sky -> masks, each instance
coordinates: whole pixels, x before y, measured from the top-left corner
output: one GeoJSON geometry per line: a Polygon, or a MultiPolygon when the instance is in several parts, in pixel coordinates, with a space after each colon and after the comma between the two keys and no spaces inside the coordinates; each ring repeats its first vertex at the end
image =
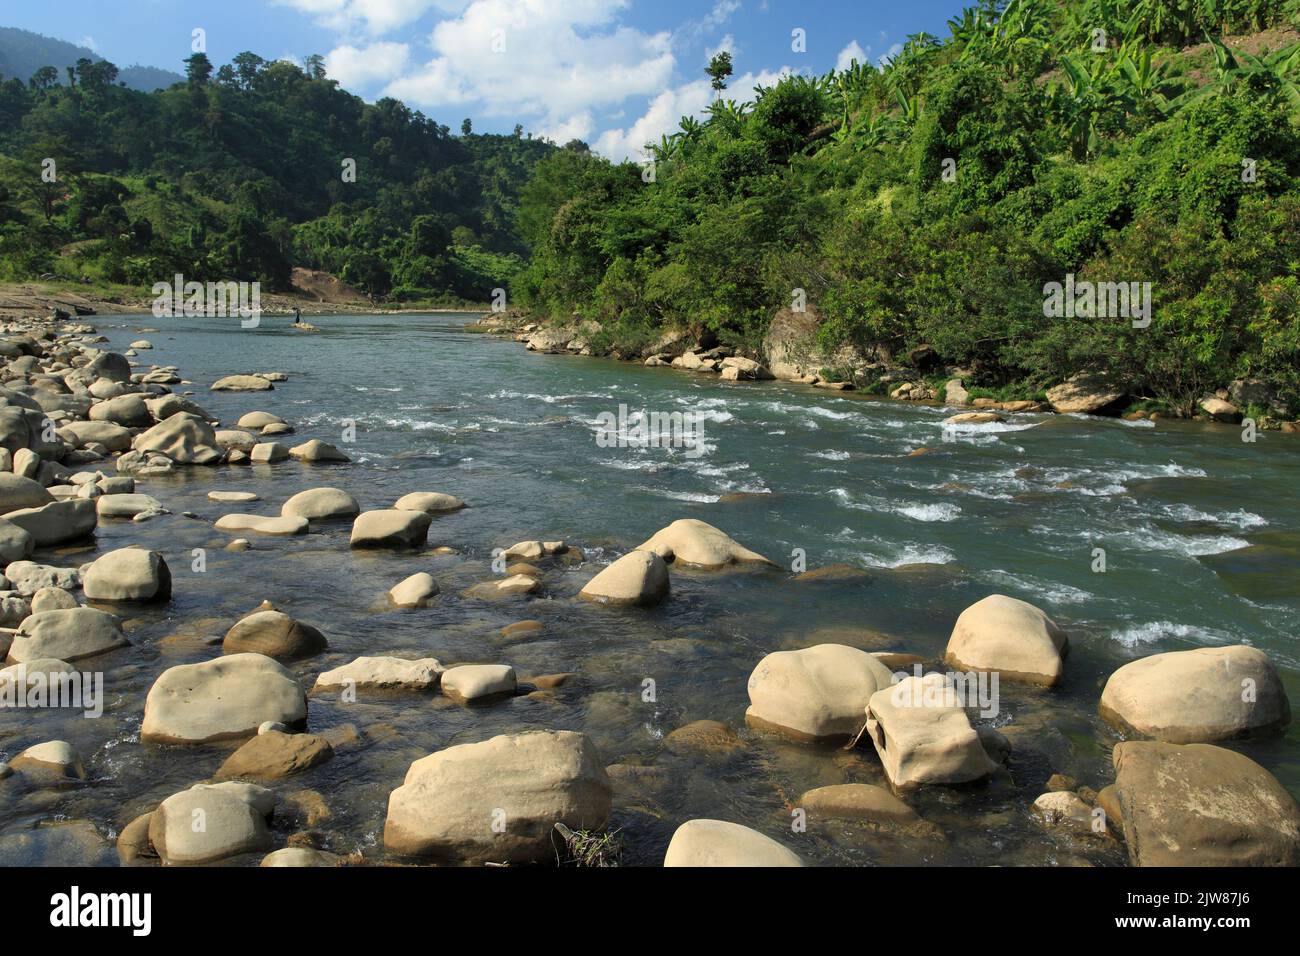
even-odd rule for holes
{"type": "Polygon", "coordinates": [[[577,137],[612,159],[638,158],[645,144],[676,128],[682,115],[699,114],[713,97],[703,68],[719,49],[731,52],[735,72],[725,96],[748,101],[755,83],[769,84],[786,71],[820,74],[856,59],[875,63],[897,51],[908,35],[923,31],[947,37],[946,20],[958,12],[964,0],[633,0],[112,0],[60,0],[56,3],[0,0],[0,25],[18,27],[87,46],[121,67],[137,64],[181,71],[199,29],[209,58],[218,66],[245,49],[269,59],[324,55],[329,76],[369,102],[390,95],[459,132],[462,118],[471,118],[475,132],[509,132],[519,123],[527,132],[563,143],[577,137]]]}

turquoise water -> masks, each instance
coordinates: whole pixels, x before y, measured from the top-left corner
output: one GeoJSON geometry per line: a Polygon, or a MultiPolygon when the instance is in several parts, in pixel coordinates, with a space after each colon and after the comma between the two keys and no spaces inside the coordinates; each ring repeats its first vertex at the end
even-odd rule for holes
{"type": "MultiPolygon", "coordinates": [[[[161,550],[174,571],[174,600],[129,621],[134,647],[100,658],[111,698],[104,718],[78,721],[54,713],[0,714],[0,759],[53,736],[75,743],[94,779],[81,790],[0,799],[0,836],[55,816],[91,820],[106,836],[174,791],[211,775],[230,748],[162,748],[137,741],[145,691],[164,667],[213,656],[206,640],[264,599],[326,631],[327,655],[293,665],[308,686],[317,672],[364,654],[432,654],[445,662],[506,662],[525,675],[575,672],[562,688],[468,710],[438,698],[343,704],[333,698],[312,698],[311,729],[355,723],[366,742],[276,790],[318,790],[333,818],[314,827],[322,846],[381,860],[384,805],[410,761],[440,747],[536,726],[587,730],[607,762],[654,765],[642,787],[618,793],[616,817],[629,863],[657,863],[676,824],[699,815],[754,825],[818,863],[1122,863],[1120,847],[1043,833],[1027,811],[1051,772],[1069,772],[1096,789],[1110,781],[1111,732],[1094,714],[1104,678],[1125,661],[1160,651],[1246,641],[1269,652],[1295,701],[1300,700],[1300,653],[1294,628],[1300,601],[1300,436],[1263,433],[1250,445],[1232,427],[1032,414],[944,439],[943,410],[777,383],[726,383],[709,376],[587,358],[530,354],[515,342],[463,332],[468,315],[313,316],[320,334],[296,333],[280,318],[248,332],[235,321],[104,317],[94,323],[121,350],[148,325],[155,349],[136,360],[178,365],[201,405],[228,423],[254,408],[278,413],[298,429],[293,443],[316,436],[344,447],[354,465],[222,467],[139,483],[175,514],[143,524],[102,522],[96,545],[46,557],[70,565],[134,540],[161,550]],[[790,744],[744,728],[747,676],[765,652],[827,641],[940,657],[959,611],[994,591],[1029,600],[1051,614],[1072,636],[1065,683],[1051,692],[1002,684],[1002,712],[993,720],[1016,744],[1010,775],[971,789],[929,789],[908,800],[946,834],[942,840],[905,839],[846,824],[790,832],[790,808],[812,786],[884,780],[873,752],[790,744]],[[348,489],[365,508],[383,507],[410,490],[455,493],[472,507],[434,521],[428,544],[453,546],[459,555],[349,553],[346,523],[297,539],[256,539],[249,553],[228,554],[210,524],[225,511],[205,499],[210,489],[256,490],[265,500],[231,509],[273,514],[291,493],[322,484],[348,489]],[[672,598],[656,610],[610,610],[573,599],[584,582],[607,562],[682,516],[704,519],[783,566],[782,571],[674,572],[672,598]],[[586,549],[586,564],[546,570],[542,598],[502,604],[465,599],[461,590],[491,576],[491,549],[531,538],[562,539],[586,549]],[[702,412],[704,450],[598,447],[596,417],[623,405],[652,412],[702,412]],[[728,756],[682,753],[663,744],[671,729],[707,717],[739,729],[746,747],[728,756]],[[433,572],[444,592],[434,608],[396,613],[382,603],[385,590],[418,569],[433,572]],[[290,376],[271,393],[209,393],[206,386],[224,374],[275,370],[290,376]],[[844,562],[866,572],[850,580],[795,583],[788,568],[801,550],[809,568],[844,562]],[[542,620],[546,630],[507,640],[499,628],[519,619],[542,620]],[[207,572],[190,572],[190,550],[209,548],[207,572]],[[656,681],[657,701],[642,702],[644,679],[656,681]],[[1095,547],[1105,549],[1106,573],[1093,572],[1095,547]]],[[[1238,746],[1300,794],[1300,731],[1238,746]]],[[[281,838],[301,827],[279,822],[281,838]]]]}

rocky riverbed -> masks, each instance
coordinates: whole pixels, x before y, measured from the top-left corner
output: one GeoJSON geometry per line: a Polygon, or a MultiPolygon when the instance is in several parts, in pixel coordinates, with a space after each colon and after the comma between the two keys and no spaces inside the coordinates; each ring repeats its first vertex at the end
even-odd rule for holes
{"type": "MultiPolygon", "coordinates": [[[[347,406],[326,417],[294,394],[299,372],[232,363],[215,352],[207,369],[170,366],[167,344],[185,332],[118,322],[130,340],[116,350],[86,319],[12,321],[0,342],[0,560],[4,564],[0,657],[0,864],[153,865],[551,864],[576,860],[651,865],[983,864],[1294,865],[1300,861],[1300,811],[1279,768],[1294,763],[1287,689],[1295,668],[1240,640],[1121,657],[1098,648],[1094,629],[941,564],[908,561],[870,569],[844,561],[793,562],[775,519],[682,516],[665,506],[652,534],[614,533],[575,503],[567,526],[537,521],[539,486],[565,495],[590,477],[563,478],[525,452],[567,422],[544,420],[500,453],[506,473],[471,482],[435,447],[376,459],[347,406]],[[447,483],[430,483],[420,458],[435,458],[447,483]]],[[[399,376],[352,386],[401,392],[399,376]]],[[[739,389],[755,370],[722,362],[739,389]]],[[[999,427],[1001,418],[970,415],[963,428],[999,427]]],[[[401,400],[374,406],[395,419],[401,400]]]]}

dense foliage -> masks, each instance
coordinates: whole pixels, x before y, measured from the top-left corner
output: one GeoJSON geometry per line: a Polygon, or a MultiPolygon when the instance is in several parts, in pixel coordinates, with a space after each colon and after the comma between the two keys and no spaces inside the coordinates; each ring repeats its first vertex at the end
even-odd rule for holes
{"type": "MultiPolygon", "coordinates": [[[[741,104],[721,93],[704,118],[684,117],[679,132],[647,147],[647,165],[613,164],[588,154],[559,152],[542,160],[521,198],[519,225],[534,254],[515,284],[516,295],[537,312],[594,319],[635,347],[675,328],[756,348],[773,314],[802,289],[822,318],[822,343],[886,360],[928,342],[948,364],[971,368],[979,385],[1032,392],[1081,371],[1110,372],[1144,395],[1186,412],[1203,395],[1242,375],[1262,377],[1300,408],[1300,135],[1300,51],[1297,6],[1257,0],[1096,0],[1058,5],[1050,0],[1011,0],[967,9],[951,20],[948,40],[917,34],[883,69],[860,64],[816,78],[790,76],[741,104]],[[1146,328],[1122,318],[1044,318],[1044,286],[1071,274],[1081,282],[1151,282],[1153,318],[1146,328]]],[[[731,61],[709,64],[715,87],[723,86],[731,61]]]]}
{"type": "Polygon", "coordinates": [[[287,287],[291,266],[326,269],[377,298],[485,300],[519,268],[526,250],[513,226],[517,195],[535,163],[555,147],[527,136],[461,135],[388,97],[370,106],[326,77],[318,56],[303,67],[243,52],[218,70],[200,53],[187,60],[187,81],[147,95],[121,87],[113,63],[82,59],[62,77],[53,67],[37,70],[26,83],[16,78],[0,81],[0,280],[51,274],[70,279],[148,285],[182,272],[187,278],[258,280],[276,290],[287,287]],[[46,159],[54,160],[55,181],[41,177],[46,159]]]}

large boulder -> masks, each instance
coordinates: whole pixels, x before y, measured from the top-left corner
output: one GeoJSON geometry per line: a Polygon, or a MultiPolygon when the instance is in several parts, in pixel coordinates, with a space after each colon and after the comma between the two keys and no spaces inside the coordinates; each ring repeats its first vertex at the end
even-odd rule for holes
{"type": "Polygon", "coordinates": [[[312,689],[313,693],[323,691],[349,691],[426,692],[436,689],[444,669],[436,658],[409,660],[392,657],[360,657],[350,663],[322,673],[318,676],[312,689]]]}
{"type": "Polygon", "coordinates": [[[223,640],[223,652],[229,654],[253,653],[281,660],[293,660],[312,656],[325,650],[327,646],[326,638],[317,628],[296,620],[281,612],[273,610],[256,611],[243,618],[230,628],[223,640]]]}
{"type": "Polygon", "coordinates": [[[166,563],[158,552],[131,547],[111,551],[96,559],[85,572],[83,580],[83,591],[88,600],[145,602],[167,600],[171,594],[171,575],[166,563]]]}
{"type": "Polygon", "coordinates": [[[432,516],[424,512],[393,509],[362,512],[354,521],[349,544],[353,548],[412,548],[421,546],[425,543],[432,516]]]}
{"type": "Polygon", "coordinates": [[[0,566],[8,565],[12,562],[24,560],[31,555],[35,547],[35,538],[23,528],[0,518],[0,566]]]}
{"type": "Polygon", "coordinates": [[[552,836],[557,822],[576,830],[602,830],[611,812],[612,786],[594,746],[585,734],[559,730],[497,736],[484,742],[450,747],[413,762],[402,786],[391,793],[384,833],[385,846],[392,853],[461,862],[495,861],[517,863],[554,859],[552,836]]]}
{"type": "Polygon", "coordinates": [[[742,546],[719,529],[697,519],[679,519],[655,534],[636,549],[657,553],[663,560],[707,568],[716,568],[735,563],[753,563],[774,564],[767,558],[742,546]]]}
{"type": "Polygon", "coordinates": [[[1121,666],[1107,681],[1100,700],[1100,716],[1125,733],[1177,743],[1207,742],[1278,731],[1290,722],[1290,709],[1285,690],[1268,656],[1254,647],[1235,645],[1156,654],[1121,666]]]}
{"type": "Polygon", "coordinates": [[[865,708],[874,693],[891,685],[893,676],[889,669],[870,653],[846,645],[822,644],[797,650],[773,652],[764,657],[751,674],[748,684],[750,705],[746,712],[747,723],[763,729],[773,729],[801,740],[834,740],[852,737],[863,725],[865,708]]]}
{"type": "Polygon", "coordinates": [[[866,729],[892,785],[900,791],[925,785],[966,783],[985,777],[998,768],[989,756],[945,674],[933,673],[922,677],[913,676],[873,694],[868,705],[866,729]]]}
{"type": "Polygon", "coordinates": [[[647,606],[659,603],[668,595],[670,586],[668,569],[663,559],[657,554],[650,551],[637,550],[626,554],[609,565],[584,586],[579,594],[581,598],[592,601],[615,604],[630,604],[647,606]]]}
{"type": "Polygon", "coordinates": [[[149,840],[165,865],[194,865],[208,863],[250,852],[265,852],[274,844],[268,821],[275,808],[276,797],[273,791],[253,784],[225,782],[214,784],[198,784],[163,801],[151,815],[149,823],[149,840]]]}
{"type": "Polygon", "coordinates": [[[162,422],[174,415],[182,412],[194,415],[207,422],[213,421],[213,417],[209,412],[190,400],[180,395],[169,394],[160,397],[146,400],[146,406],[153,420],[157,422],[162,422]]]}
{"type": "Polygon", "coordinates": [[[90,361],[79,370],[84,380],[89,383],[101,379],[107,379],[114,382],[129,383],[131,376],[130,363],[124,355],[108,351],[92,350],[90,361]]]}
{"type": "Polygon", "coordinates": [[[294,516],[314,520],[353,518],[359,514],[360,508],[354,497],[345,491],[335,488],[314,488],[297,493],[288,499],[281,508],[282,516],[294,516]]]}
{"type": "Polygon", "coordinates": [[[11,662],[21,663],[50,658],[71,662],[99,655],[128,644],[116,616],[92,608],[79,607],[33,613],[21,623],[10,647],[8,657],[11,662]]]}
{"type": "Polygon", "coordinates": [[[1135,866],[1300,866],[1300,808],[1289,792],[1266,769],[1239,753],[1209,744],[1179,745],[1154,741],[1127,741],[1115,745],[1113,757],[1123,830],[1131,862],[1135,866]]]}
{"type": "Polygon", "coordinates": [[[147,428],[154,424],[154,419],[147,404],[146,397],[143,393],[130,393],[117,396],[97,403],[90,408],[89,416],[92,421],[110,422],[121,426],[147,428]]]}
{"type": "Polygon", "coordinates": [[[1092,373],[1079,373],[1061,384],[1047,390],[1046,397],[1057,413],[1101,413],[1115,408],[1126,396],[1125,391],[1103,375],[1092,373]]]}
{"type": "Polygon", "coordinates": [[[136,452],[152,452],[163,455],[178,464],[205,465],[216,464],[222,460],[224,453],[218,446],[215,431],[207,421],[197,415],[186,412],[178,412],[135,437],[131,446],[136,452]]]}
{"type": "Polygon", "coordinates": [[[141,731],[141,740],[168,743],[194,744],[226,739],[238,739],[253,736],[263,722],[270,721],[293,727],[304,725],[307,715],[306,697],[291,672],[268,656],[246,653],[229,655],[200,663],[173,666],[162,673],[148,692],[141,731]]]}
{"type": "Polygon", "coordinates": [[[946,649],[945,661],[954,668],[998,672],[1001,678],[1037,683],[1052,686],[1060,680],[1068,647],[1067,635],[1043,611],[1025,602],[995,593],[970,606],[958,617],[946,649]]]}
{"type": "Polygon", "coordinates": [[[58,431],[59,435],[75,447],[82,447],[92,444],[101,445],[110,452],[121,452],[131,447],[132,434],[128,428],[109,421],[75,421],[62,426],[58,431]]]}
{"type": "Polygon", "coordinates": [[[664,867],[801,867],[805,864],[799,856],[779,843],[751,828],[730,822],[710,819],[692,819],[677,828],[668,846],[663,863],[664,867]]]}
{"type": "Polygon", "coordinates": [[[97,525],[97,513],[96,502],[92,499],[66,499],[35,508],[15,510],[4,515],[6,521],[27,531],[32,537],[35,547],[39,548],[48,547],[85,538],[93,533],[97,525]]]}
{"type": "Polygon", "coordinates": [[[7,472],[0,472],[0,514],[6,514],[17,510],[38,508],[55,500],[43,485],[31,478],[7,472]]]}

